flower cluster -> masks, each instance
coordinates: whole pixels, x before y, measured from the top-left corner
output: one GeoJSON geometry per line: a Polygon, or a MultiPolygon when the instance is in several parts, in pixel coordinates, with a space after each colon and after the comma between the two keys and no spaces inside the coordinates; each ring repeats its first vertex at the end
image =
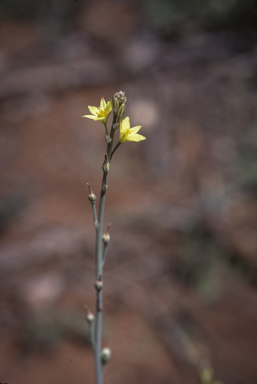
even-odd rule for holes
{"type": "Polygon", "coordinates": [[[88,108],[92,115],[86,115],[82,116],[95,120],[93,121],[101,121],[105,126],[108,134],[107,124],[108,118],[111,112],[113,111],[115,123],[112,127],[114,130],[120,127],[119,138],[119,145],[125,142],[138,142],[147,138],[137,133],[140,130],[141,126],[130,127],[130,120],[128,116],[123,119],[125,113],[126,105],[127,100],[124,92],[121,91],[116,93],[113,97],[112,102],[111,100],[106,103],[105,98],[101,98],[100,107],[88,106],[88,108]]]}

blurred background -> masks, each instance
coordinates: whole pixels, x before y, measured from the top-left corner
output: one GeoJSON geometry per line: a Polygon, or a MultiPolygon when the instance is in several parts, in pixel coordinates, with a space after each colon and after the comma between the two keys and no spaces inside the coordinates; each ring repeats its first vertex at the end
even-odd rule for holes
{"type": "Polygon", "coordinates": [[[71,0],[47,0],[43,2],[28,0],[0,0],[0,155],[1,159],[0,222],[0,382],[11,384],[43,384],[94,383],[93,359],[83,305],[87,305],[94,311],[95,293],[94,229],[86,182],[99,194],[102,173],[101,166],[105,150],[104,129],[101,124],[81,117],[88,112],[87,105],[99,106],[101,96],[109,100],[116,91],[124,90],[128,99],[126,114],[130,116],[132,126],[142,125],[141,133],[148,138],[143,143],[124,143],[115,154],[109,179],[105,223],[111,222],[111,240],[105,271],[104,346],[112,347],[113,357],[106,370],[105,384],[143,384],[212,384],[217,380],[225,384],[248,384],[257,382],[257,119],[256,104],[257,82],[257,2],[253,0],[71,0]]]}

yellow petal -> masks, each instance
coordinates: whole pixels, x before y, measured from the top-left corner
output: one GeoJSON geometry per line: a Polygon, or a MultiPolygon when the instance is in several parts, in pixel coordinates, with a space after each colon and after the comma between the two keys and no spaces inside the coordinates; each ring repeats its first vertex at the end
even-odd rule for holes
{"type": "Polygon", "coordinates": [[[94,121],[101,120],[99,118],[93,115],[85,115],[82,117],[88,117],[86,118],[93,119],[94,121]]]}
{"type": "Polygon", "coordinates": [[[132,134],[128,136],[128,141],[137,142],[147,139],[145,137],[139,134],[132,134]]]}
{"type": "Polygon", "coordinates": [[[104,98],[102,96],[100,104],[100,109],[105,110],[106,106],[106,103],[104,98]]]}
{"type": "Polygon", "coordinates": [[[130,129],[130,133],[134,134],[138,134],[137,133],[141,128],[141,126],[137,126],[135,127],[134,127],[130,129]]]}
{"type": "Polygon", "coordinates": [[[112,105],[111,101],[108,101],[105,111],[105,112],[108,116],[109,114],[112,110],[112,105]]]}
{"type": "Polygon", "coordinates": [[[98,113],[98,108],[93,106],[88,106],[88,108],[91,113],[96,116],[98,113]]]}
{"type": "Polygon", "coordinates": [[[123,133],[127,133],[125,132],[130,128],[130,124],[129,117],[126,117],[121,123],[120,127],[120,131],[123,133]]]}

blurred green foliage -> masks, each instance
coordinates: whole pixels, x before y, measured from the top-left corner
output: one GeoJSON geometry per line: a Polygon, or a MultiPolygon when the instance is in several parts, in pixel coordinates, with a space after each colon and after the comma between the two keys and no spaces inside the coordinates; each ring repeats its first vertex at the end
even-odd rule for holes
{"type": "Polygon", "coordinates": [[[195,226],[192,227],[190,231],[181,234],[177,250],[177,269],[176,273],[180,280],[189,286],[194,287],[202,298],[207,301],[215,300],[219,293],[220,279],[220,260],[224,258],[226,252],[221,242],[209,231],[207,229],[205,223],[195,223],[195,226]]]}
{"type": "MultiPolygon", "coordinates": [[[[143,23],[152,29],[158,34],[166,36],[178,33],[182,29],[193,23],[202,28],[213,29],[233,28],[248,29],[250,28],[256,30],[257,10],[257,2],[254,0],[182,0],[142,0],[138,2],[134,0],[119,0],[129,3],[139,9],[143,23]]],[[[81,9],[81,7],[86,7],[94,0],[47,0],[38,2],[31,0],[0,0],[0,20],[6,18],[17,18],[25,20],[43,20],[47,19],[56,20],[63,25],[63,29],[72,22],[81,9]]],[[[118,0],[110,0],[109,3],[110,8],[114,8],[118,0]]],[[[101,1],[98,6],[101,7],[101,1]]],[[[100,26],[101,20],[98,21],[100,26]]]]}
{"type": "Polygon", "coordinates": [[[244,136],[238,145],[238,149],[237,168],[239,170],[239,174],[241,186],[251,194],[256,197],[257,193],[257,116],[256,114],[250,127],[244,131],[244,136]]]}
{"type": "Polygon", "coordinates": [[[221,383],[223,382],[214,380],[214,375],[213,371],[210,367],[206,366],[207,367],[203,367],[200,371],[199,374],[201,382],[201,384],[223,384],[221,383]]]}
{"type": "MultiPolygon", "coordinates": [[[[74,21],[81,8],[81,4],[76,0],[47,0],[43,1],[23,0],[0,0],[0,21],[7,19],[21,20],[26,22],[31,21],[46,24],[52,28],[57,32],[69,31],[69,30],[74,28],[74,21]]],[[[85,0],[83,4],[88,3],[85,0]]]]}
{"type": "Polygon", "coordinates": [[[23,352],[39,351],[43,351],[47,352],[57,346],[63,339],[68,338],[79,344],[84,344],[89,343],[89,334],[85,319],[81,316],[81,312],[71,311],[63,311],[52,308],[42,307],[40,311],[34,314],[28,313],[25,319],[21,322],[19,330],[19,346],[23,352]]]}
{"type": "Polygon", "coordinates": [[[257,11],[257,2],[253,0],[193,0],[195,1],[187,0],[147,0],[142,3],[145,10],[145,13],[151,25],[157,32],[168,35],[177,31],[185,26],[192,23],[207,29],[221,29],[225,28],[256,29],[257,11]]]}
{"type": "Polygon", "coordinates": [[[208,228],[204,222],[198,222],[187,232],[180,234],[177,250],[177,257],[176,261],[175,274],[179,281],[196,290],[201,298],[206,302],[210,302],[216,299],[220,292],[220,284],[223,276],[227,273],[232,273],[234,277],[243,282],[254,282],[256,278],[255,267],[241,254],[237,254],[224,239],[214,232],[208,228]]]}

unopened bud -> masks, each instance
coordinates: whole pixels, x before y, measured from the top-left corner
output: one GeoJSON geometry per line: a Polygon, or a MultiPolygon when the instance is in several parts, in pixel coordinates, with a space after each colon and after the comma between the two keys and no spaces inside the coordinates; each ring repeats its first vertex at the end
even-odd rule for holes
{"type": "Polygon", "coordinates": [[[120,107],[118,111],[117,116],[118,120],[121,120],[123,117],[125,113],[126,106],[124,102],[120,107]]]}
{"type": "Polygon", "coordinates": [[[108,224],[108,226],[106,232],[103,234],[102,239],[105,246],[107,246],[109,244],[110,240],[110,236],[109,232],[111,224],[108,224]]]}
{"type": "Polygon", "coordinates": [[[89,187],[89,192],[88,199],[89,199],[91,203],[95,203],[96,199],[96,196],[91,187],[89,184],[90,183],[87,183],[88,189],[89,187]]]}
{"type": "Polygon", "coordinates": [[[119,108],[119,102],[118,98],[114,95],[112,99],[112,104],[114,113],[118,113],[117,112],[119,108]]]}
{"type": "Polygon", "coordinates": [[[110,348],[103,348],[101,352],[101,360],[103,364],[105,364],[111,359],[112,353],[110,348]]]}
{"type": "Polygon", "coordinates": [[[91,313],[89,313],[86,317],[86,319],[89,324],[93,323],[95,319],[95,316],[91,313]]]}
{"type": "Polygon", "coordinates": [[[108,184],[107,186],[106,184],[102,186],[101,191],[102,194],[105,194],[107,190],[108,184]]]}
{"type": "Polygon", "coordinates": [[[121,91],[117,92],[116,92],[114,96],[118,101],[120,106],[122,103],[126,103],[127,99],[125,95],[125,92],[121,91]]]}
{"type": "Polygon", "coordinates": [[[103,164],[102,167],[103,172],[107,175],[108,175],[110,167],[110,164],[108,160],[108,156],[106,152],[105,157],[105,159],[103,164]]]}
{"type": "Polygon", "coordinates": [[[87,307],[85,304],[84,309],[86,312],[86,320],[89,324],[94,322],[95,318],[93,314],[88,307],[88,305],[87,307]]]}
{"type": "Polygon", "coordinates": [[[97,291],[101,291],[103,287],[103,282],[101,280],[97,280],[95,283],[95,287],[97,291]]]}

